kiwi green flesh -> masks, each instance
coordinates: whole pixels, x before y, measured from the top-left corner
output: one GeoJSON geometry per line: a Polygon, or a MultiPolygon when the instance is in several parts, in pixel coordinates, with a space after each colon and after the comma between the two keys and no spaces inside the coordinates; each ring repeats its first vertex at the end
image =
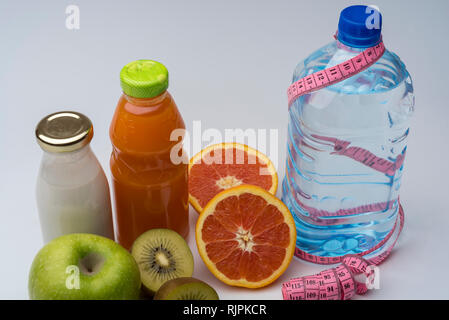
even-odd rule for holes
{"type": "Polygon", "coordinates": [[[210,286],[206,283],[200,280],[194,278],[188,277],[184,277],[171,280],[165,283],[157,292],[154,297],[155,300],[219,300],[217,292],[210,286]]]}
{"type": "Polygon", "coordinates": [[[193,268],[194,264],[192,254],[185,240],[177,232],[167,229],[152,229],[139,236],[133,244],[131,252],[133,256],[138,264],[140,270],[142,283],[147,294],[152,295],[160,288],[162,284],[172,279],[182,277],[190,277],[193,273],[193,268]]]}

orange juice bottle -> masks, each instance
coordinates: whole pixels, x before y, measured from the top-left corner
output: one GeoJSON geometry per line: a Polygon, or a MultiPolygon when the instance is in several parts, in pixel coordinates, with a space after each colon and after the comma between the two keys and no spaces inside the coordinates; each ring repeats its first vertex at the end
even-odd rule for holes
{"type": "Polygon", "coordinates": [[[110,128],[110,136],[113,147],[110,163],[115,204],[116,232],[116,240],[125,248],[130,249],[135,239],[144,232],[153,228],[169,228],[176,231],[184,237],[188,236],[188,189],[187,178],[188,166],[187,161],[172,161],[171,156],[172,148],[181,142],[171,141],[170,137],[173,130],[185,128],[185,124],[171,95],[167,92],[168,84],[168,72],[164,65],[158,62],[150,60],[139,60],[127,64],[122,70],[120,74],[121,85],[123,93],[119,100],[110,128]]]}

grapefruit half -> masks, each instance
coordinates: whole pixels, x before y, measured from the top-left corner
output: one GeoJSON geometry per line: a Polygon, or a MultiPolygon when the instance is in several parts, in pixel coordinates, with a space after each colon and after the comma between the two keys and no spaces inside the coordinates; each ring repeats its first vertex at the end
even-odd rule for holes
{"type": "Polygon", "coordinates": [[[194,156],[190,161],[189,166],[189,201],[199,214],[208,202],[217,194],[222,191],[235,186],[246,184],[256,185],[264,189],[273,194],[277,191],[278,179],[275,167],[268,157],[256,150],[245,145],[237,143],[221,143],[207,147],[194,156]]]}
{"type": "Polygon", "coordinates": [[[296,238],[296,228],[291,214],[285,205],[277,198],[262,188],[250,185],[242,185],[222,191],[218,194],[207,204],[197,220],[196,229],[196,240],[199,253],[209,270],[219,279],[228,285],[255,288],[266,286],[276,280],[286,269],[290,263],[294,253],[296,238]]]}

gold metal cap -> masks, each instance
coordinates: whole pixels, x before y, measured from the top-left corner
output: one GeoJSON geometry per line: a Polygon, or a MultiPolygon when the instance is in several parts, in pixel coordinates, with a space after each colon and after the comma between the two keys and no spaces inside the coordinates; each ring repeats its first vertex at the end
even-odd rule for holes
{"type": "Polygon", "coordinates": [[[69,152],[77,150],[89,144],[93,136],[93,127],[91,121],[84,115],[80,113],[71,111],[63,111],[48,115],[39,122],[35,131],[38,142],[42,149],[49,152],[69,152]]]}

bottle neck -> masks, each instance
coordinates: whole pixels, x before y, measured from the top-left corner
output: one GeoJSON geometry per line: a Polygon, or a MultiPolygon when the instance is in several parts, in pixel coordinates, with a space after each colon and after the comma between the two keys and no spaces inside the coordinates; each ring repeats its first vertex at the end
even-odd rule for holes
{"type": "Polygon", "coordinates": [[[69,152],[52,152],[44,151],[44,156],[43,156],[45,160],[50,161],[54,163],[70,163],[78,161],[82,159],[91,152],[90,144],[89,144],[79,149],[69,152]]]}
{"type": "Polygon", "coordinates": [[[336,40],[336,44],[338,49],[346,51],[351,53],[355,53],[357,54],[362,52],[368,48],[353,47],[346,45],[341,42],[337,39],[336,40]]]}
{"type": "Polygon", "coordinates": [[[155,97],[147,98],[138,98],[132,97],[123,93],[124,98],[130,103],[137,106],[149,106],[147,107],[155,106],[159,104],[165,99],[169,96],[168,91],[164,91],[163,93],[155,97]]]}

